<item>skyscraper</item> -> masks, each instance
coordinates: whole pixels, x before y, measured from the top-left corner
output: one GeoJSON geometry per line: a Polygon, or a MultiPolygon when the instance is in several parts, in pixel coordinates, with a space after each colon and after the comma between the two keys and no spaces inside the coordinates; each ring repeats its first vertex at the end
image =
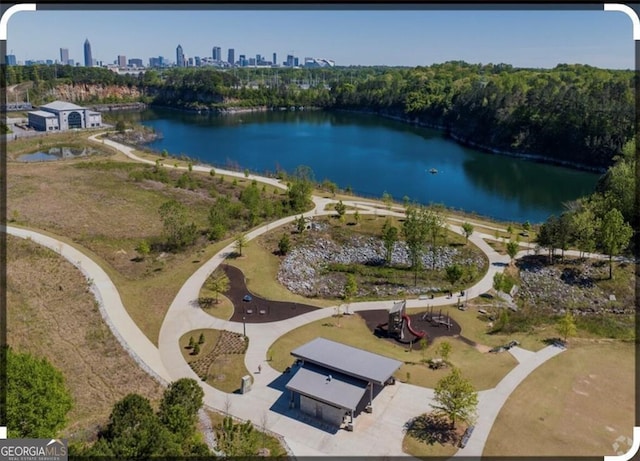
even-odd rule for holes
{"type": "Polygon", "coordinates": [[[218,62],[222,60],[221,55],[221,47],[214,46],[212,49],[212,57],[213,61],[218,62]]]}
{"type": "Polygon", "coordinates": [[[233,48],[229,48],[228,53],[228,60],[227,58],[228,63],[232,65],[235,64],[235,51],[233,48]]]}
{"type": "Polygon", "coordinates": [[[272,63],[273,65],[277,65],[277,55],[274,51],[273,56],[272,63]]]}
{"type": "Polygon", "coordinates": [[[176,51],[176,66],[179,67],[185,67],[185,60],[183,50],[180,44],[177,48],[176,51]]]}
{"type": "Polygon", "coordinates": [[[84,55],[85,67],[92,67],[93,65],[92,52],[90,43],[87,38],[84,43],[84,55]]]}
{"type": "Polygon", "coordinates": [[[16,65],[17,61],[16,60],[16,56],[12,54],[8,55],[7,54],[5,58],[6,60],[6,64],[9,65],[16,65]]]}
{"type": "Polygon", "coordinates": [[[69,52],[68,48],[60,48],[60,56],[61,64],[66,65],[68,64],[69,60],[69,52]]]}
{"type": "Polygon", "coordinates": [[[126,56],[122,55],[118,55],[117,62],[119,68],[125,68],[127,67],[127,63],[126,56]]]}

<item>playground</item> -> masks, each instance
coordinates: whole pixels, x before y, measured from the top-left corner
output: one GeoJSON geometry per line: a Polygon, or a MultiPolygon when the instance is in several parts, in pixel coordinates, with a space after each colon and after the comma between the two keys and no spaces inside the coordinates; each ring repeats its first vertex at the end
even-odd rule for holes
{"type": "Polygon", "coordinates": [[[230,321],[235,322],[258,323],[274,322],[286,319],[307,313],[319,309],[310,305],[299,303],[268,300],[251,293],[246,286],[245,277],[242,271],[236,267],[225,264],[222,267],[230,281],[228,291],[224,293],[230,300],[234,307],[234,311],[230,321]]]}
{"type": "Polygon", "coordinates": [[[376,337],[385,339],[391,342],[410,346],[414,350],[418,350],[422,347],[420,341],[425,337],[430,345],[435,338],[446,336],[459,337],[462,327],[449,316],[446,309],[430,307],[425,311],[409,315],[406,310],[406,301],[395,302],[389,310],[378,310],[362,311],[358,313],[365,321],[368,328],[376,337]]]}

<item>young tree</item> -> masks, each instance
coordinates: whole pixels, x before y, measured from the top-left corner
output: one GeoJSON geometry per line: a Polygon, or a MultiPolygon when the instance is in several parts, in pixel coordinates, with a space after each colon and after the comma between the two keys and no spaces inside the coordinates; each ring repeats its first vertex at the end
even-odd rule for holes
{"type": "Polygon", "coordinates": [[[189,341],[188,348],[192,350],[195,345],[195,341],[193,336],[190,336],[189,341]]]}
{"type": "Polygon", "coordinates": [[[67,413],[73,408],[73,400],[70,393],[65,384],[64,376],[44,358],[37,358],[28,353],[18,353],[5,346],[0,352],[6,355],[6,384],[6,422],[9,438],[54,438],[58,436],[58,432],[65,426],[67,419],[67,413]]]}
{"type": "Polygon", "coordinates": [[[564,316],[560,318],[557,324],[557,329],[559,333],[563,338],[566,343],[567,337],[571,337],[576,335],[577,329],[574,317],[569,309],[567,309],[564,316]]]}
{"type": "Polygon", "coordinates": [[[220,303],[219,302],[219,294],[228,291],[230,286],[230,281],[226,273],[223,272],[217,275],[213,274],[209,276],[205,282],[205,288],[215,292],[216,296],[216,304],[220,303]]]}
{"type": "Polygon", "coordinates": [[[510,259],[510,264],[512,264],[514,259],[517,254],[519,250],[519,246],[518,242],[513,241],[509,241],[506,246],[507,254],[509,255],[510,259]]]}
{"type": "Polygon", "coordinates": [[[306,229],[306,220],[303,215],[299,215],[301,216],[296,220],[296,226],[298,233],[302,234],[306,229]]]}
{"type": "Polygon", "coordinates": [[[462,229],[465,236],[467,243],[470,236],[473,234],[474,230],[474,226],[470,223],[465,221],[462,225],[462,229]]]}
{"type": "Polygon", "coordinates": [[[235,248],[239,255],[242,256],[242,250],[247,246],[248,242],[247,238],[245,234],[240,234],[236,239],[234,245],[235,248]]]}
{"type": "Polygon", "coordinates": [[[546,222],[541,225],[537,237],[537,243],[544,248],[548,249],[549,253],[549,263],[553,265],[553,253],[555,246],[556,239],[555,236],[558,218],[553,215],[551,215],[546,222]]]}
{"type": "Polygon", "coordinates": [[[387,209],[387,210],[391,210],[392,205],[393,203],[393,199],[391,195],[386,191],[384,191],[382,195],[382,200],[385,205],[387,209]]]}
{"type": "Polygon", "coordinates": [[[192,349],[192,355],[198,355],[200,352],[200,345],[197,343],[195,343],[192,349]]]}
{"type": "Polygon", "coordinates": [[[286,233],[282,235],[282,236],[278,243],[278,250],[280,254],[284,256],[285,255],[290,251],[291,247],[291,241],[288,234],[286,233]]]}
{"type": "Polygon", "coordinates": [[[341,200],[339,202],[335,204],[334,208],[336,211],[338,215],[340,221],[343,222],[344,220],[344,216],[346,212],[346,204],[345,206],[341,200]]]}
{"type": "Polygon", "coordinates": [[[205,338],[203,333],[200,333],[199,339],[198,340],[198,344],[202,345],[203,344],[205,343],[205,338]]]}
{"type": "Polygon", "coordinates": [[[450,374],[438,381],[434,390],[434,398],[436,405],[431,405],[437,412],[447,416],[451,423],[451,427],[454,428],[457,421],[471,422],[474,418],[478,403],[478,394],[471,382],[463,377],[458,368],[453,368],[450,374]]]}
{"type": "Polygon", "coordinates": [[[417,281],[418,273],[422,267],[422,259],[425,243],[427,239],[429,231],[429,224],[427,220],[427,215],[425,209],[421,207],[410,207],[406,213],[406,218],[403,224],[402,231],[408,250],[411,263],[411,267],[414,271],[414,284],[417,285],[417,281]]]}
{"type": "Polygon", "coordinates": [[[596,237],[597,231],[600,226],[600,220],[596,218],[592,208],[583,201],[580,208],[571,215],[571,221],[572,234],[571,238],[580,251],[582,256],[585,252],[589,253],[595,251],[596,245],[596,237]]]}
{"type": "Polygon", "coordinates": [[[162,204],[159,209],[159,213],[161,217],[163,225],[163,234],[166,240],[167,246],[172,249],[181,249],[194,243],[197,237],[197,228],[194,222],[188,222],[187,207],[173,199],[162,204]]]}
{"type": "Polygon", "coordinates": [[[149,244],[146,240],[142,240],[135,249],[140,255],[140,260],[143,260],[150,254],[151,248],[149,244]]]}
{"type": "Polygon", "coordinates": [[[451,285],[452,289],[456,283],[460,280],[463,274],[463,269],[460,265],[456,264],[448,265],[445,270],[447,279],[451,285]]]}
{"type": "Polygon", "coordinates": [[[358,211],[357,209],[354,213],[353,218],[354,216],[354,221],[356,225],[360,225],[359,224],[361,220],[361,216],[358,211]]]}
{"type": "Polygon", "coordinates": [[[358,288],[357,286],[357,282],[355,278],[354,274],[348,274],[346,282],[344,288],[344,293],[343,298],[348,304],[357,293],[358,288]]]}
{"type": "Polygon", "coordinates": [[[627,247],[633,234],[633,230],[630,225],[626,223],[620,211],[614,208],[604,215],[601,225],[599,234],[600,238],[600,244],[602,248],[609,257],[609,278],[612,279],[612,270],[613,266],[612,259],[613,255],[618,255],[627,247]]]}
{"type": "Polygon", "coordinates": [[[451,344],[447,341],[442,341],[439,345],[437,350],[437,354],[441,357],[443,361],[447,362],[451,351],[451,344]]]}
{"type": "Polygon", "coordinates": [[[393,250],[395,244],[398,240],[398,228],[392,225],[390,218],[387,218],[382,228],[382,238],[385,250],[385,261],[387,265],[391,265],[393,250]]]}

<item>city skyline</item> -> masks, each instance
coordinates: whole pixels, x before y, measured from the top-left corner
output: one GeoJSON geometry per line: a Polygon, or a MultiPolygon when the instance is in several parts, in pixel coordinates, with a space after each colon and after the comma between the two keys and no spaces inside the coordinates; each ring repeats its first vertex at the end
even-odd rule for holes
{"type": "Polygon", "coordinates": [[[19,61],[57,59],[61,48],[69,49],[69,59],[84,63],[82,46],[84,39],[89,40],[94,61],[112,64],[120,55],[141,59],[146,66],[151,57],[161,56],[172,62],[176,62],[176,47],[180,43],[187,58],[212,57],[214,47],[219,47],[221,60],[226,60],[230,48],[235,55],[262,56],[269,60],[274,53],[283,61],[291,53],[302,61],[307,57],[332,59],[338,65],[375,65],[408,66],[426,65],[453,60],[462,60],[473,63],[506,63],[518,67],[554,67],[560,63],[577,63],[609,68],[633,69],[635,65],[631,22],[625,14],[600,10],[586,11],[460,11],[402,10],[380,11],[361,10],[301,11],[294,10],[200,11],[41,11],[21,12],[12,17],[8,26],[7,54],[14,54],[19,61]],[[75,27],[64,28],[65,23],[75,27]]]}

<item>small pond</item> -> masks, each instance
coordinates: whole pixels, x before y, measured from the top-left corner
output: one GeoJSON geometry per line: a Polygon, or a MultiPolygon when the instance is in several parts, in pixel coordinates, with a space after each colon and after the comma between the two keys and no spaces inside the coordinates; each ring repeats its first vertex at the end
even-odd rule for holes
{"type": "Polygon", "coordinates": [[[55,147],[54,147],[44,151],[40,151],[29,154],[24,154],[16,158],[21,162],[31,162],[52,161],[86,156],[97,152],[95,149],[87,148],[55,147]]]}

